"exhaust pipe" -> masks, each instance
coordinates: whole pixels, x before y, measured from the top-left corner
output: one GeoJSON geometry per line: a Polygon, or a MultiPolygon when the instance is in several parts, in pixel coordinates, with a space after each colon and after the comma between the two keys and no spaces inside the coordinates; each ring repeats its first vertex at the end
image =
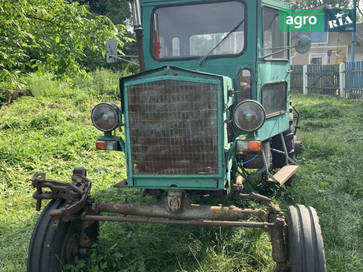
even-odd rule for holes
{"type": "Polygon", "coordinates": [[[140,69],[141,71],[145,71],[144,55],[143,50],[143,43],[142,38],[143,40],[143,30],[141,16],[141,7],[140,0],[130,0],[131,6],[132,7],[133,21],[134,30],[136,35],[136,39],[138,50],[140,69]]]}

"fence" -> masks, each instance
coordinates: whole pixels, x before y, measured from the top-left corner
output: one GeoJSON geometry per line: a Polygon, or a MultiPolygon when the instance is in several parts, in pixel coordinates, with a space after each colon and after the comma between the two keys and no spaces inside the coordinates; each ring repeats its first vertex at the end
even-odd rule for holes
{"type": "Polygon", "coordinates": [[[322,94],[334,96],[340,96],[339,89],[339,65],[307,65],[307,84],[306,88],[308,93],[322,94]]]}
{"type": "Polygon", "coordinates": [[[291,70],[290,77],[290,89],[294,92],[303,93],[303,65],[291,65],[290,70],[291,70]]]}
{"type": "Polygon", "coordinates": [[[348,62],[346,63],[345,76],[345,97],[350,98],[363,98],[363,62],[348,62]]]}
{"type": "Polygon", "coordinates": [[[358,62],[352,63],[348,62],[337,65],[291,65],[291,75],[290,86],[292,91],[306,94],[310,93],[321,94],[351,98],[363,98],[363,62],[358,62]]]}

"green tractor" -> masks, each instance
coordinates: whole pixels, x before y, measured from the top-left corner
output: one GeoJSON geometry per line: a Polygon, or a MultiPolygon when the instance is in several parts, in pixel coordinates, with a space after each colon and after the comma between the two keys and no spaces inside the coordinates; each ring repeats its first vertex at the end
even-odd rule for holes
{"type": "MultiPolygon", "coordinates": [[[[293,157],[298,147],[290,98],[289,61],[291,49],[304,54],[310,47],[309,37],[304,34],[291,37],[289,33],[280,31],[278,19],[279,10],[289,8],[286,3],[270,0],[172,0],[132,0],[131,5],[133,10],[134,26],[139,54],[140,73],[120,79],[120,107],[110,103],[100,103],[91,111],[91,119],[95,127],[105,134],[96,139],[97,150],[111,150],[125,152],[127,179],[116,186],[123,188],[139,188],[145,194],[151,194],[160,200],[156,203],[132,203],[95,201],[90,195],[91,182],[82,167],[74,169],[71,183],[45,179],[45,173],[36,173],[32,179],[39,211],[42,199],[53,199],[44,209],[36,225],[31,238],[27,268],[28,272],[62,271],[62,264],[72,262],[75,256],[87,256],[91,246],[97,239],[99,221],[255,228],[261,228],[270,234],[272,246],[272,258],[277,264],[277,271],[292,271],[319,272],[326,271],[323,242],[317,214],[313,208],[300,205],[290,206],[285,214],[267,197],[258,192],[250,193],[243,192],[244,185],[260,175],[266,183],[282,186],[289,181],[298,169],[293,157]],[[262,208],[241,208],[234,206],[211,206],[192,203],[190,196],[194,194],[215,196],[232,195],[240,199],[259,202],[262,208]],[[123,129],[124,137],[115,135],[118,129],[123,129]]],[[[109,41],[107,60],[111,62],[118,60],[115,44],[109,41]]]]}

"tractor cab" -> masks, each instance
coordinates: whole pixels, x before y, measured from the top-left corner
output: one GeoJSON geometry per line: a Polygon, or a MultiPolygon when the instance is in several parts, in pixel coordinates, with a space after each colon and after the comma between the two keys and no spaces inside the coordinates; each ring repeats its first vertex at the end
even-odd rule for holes
{"type": "MultiPolygon", "coordinates": [[[[279,168],[290,165],[292,161],[295,130],[292,125],[289,95],[289,49],[291,49],[289,33],[280,31],[278,17],[280,10],[288,7],[287,3],[272,1],[155,1],[133,1],[134,28],[136,33],[141,73],[120,79],[121,112],[125,125],[125,142],[119,138],[119,144],[113,145],[125,151],[128,161],[128,186],[148,189],[161,188],[224,190],[229,191],[236,177],[237,165],[241,165],[245,168],[256,168],[267,172],[269,179],[282,185],[297,171],[297,165],[284,168],[283,175],[274,176],[268,171],[273,165],[279,168]],[[271,150],[277,150],[274,155],[271,150]]],[[[111,146],[115,139],[109,137],[113,127],[104,135],[98,141],[105,146],[111,146]]],[[[92,121],[96,125],[105,121],[93,115],[92,121]]],[[[101,104],[92,113],[105,111],[105,104],[101,104]]]]}

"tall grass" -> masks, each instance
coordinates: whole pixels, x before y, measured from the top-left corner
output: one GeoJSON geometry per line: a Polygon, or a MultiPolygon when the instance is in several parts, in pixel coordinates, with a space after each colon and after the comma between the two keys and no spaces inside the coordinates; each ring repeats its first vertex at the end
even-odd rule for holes
{"type": "MultiPolygon", "coordinates": [[[[32,198],[33,189],[28,180],[34,172],[46,172],[48,177],[69,182],[72,169],[77,166],[84,166],[88,171],[88,175],[93,182],[92,194],[98,199],[140,201],[150,201],[150,198],[140,198],[138,190],[120,191],[110,186],[125,178],[125,159],[121,152],[95,152],[94,143],[99,133],[91,124],[89,114],[92,107],[102,101],[112,101],[118,105],[117,94],[118,75],[103,70],[95,72],[90,78],[77,78],[70,82],[52,82],[52,75],[32,75],[27,80],[27,87],[33,91],[35,97],[21,97],[12,104],[0,107],[0,271],[25,271],[28,245],[33,227],[39,215],[35,210],[35,202],[32,198]]],[[[304,143],[303,154],[297,159],[301,166],[292,186],[282,189],[274,195],[283,208],[296,203],[314,206],[319,214],[326,248],[328,271],[363,271],[362,258],[362,179],[363,103],[330,97],[293,95],[293,100],[302,116],[301,128],[299,134],[304,143]]],[[[68,271],[261,271],[275,271],[275,265],[271,258],[271,248],[268,235],[260,230],[227,228],[102,223],[99,242],[92,248],[91,258],[77,261],[68,271]]]]}
{"type": "Polygon", "coordinates": [[[66,96],[76,92],[86,92],[89,94],[98,95],[107,95],[115,97],[118,97],[118,88],[119,78],[122,74],[113,73],[103,69],[97,70],[86,75],[81,75],[68,82],[60,81],[53,81],[53,75],[48,73],[42,74],[30,74],[25,79],[26,85],[36,97],[50,97],[66,95],[66,96]]]}
{"type": "Polygon", "coordinates": [[[301,128],[299,135],[303,142],[303,152],[298,160],[301,166],[294,183],[286,192],[283,199],[284,204],[300,203],[313,206],[317,209],[319,216],[325,243],[328,271],[363,271],[362,259],[363,255],[362,236],[363,216],[363,187],[362,183],[363,177],[363,105],[362,101],[349,100],[324,96],[312,96],[294,95],[293,100],[302,117],[301,128]]]}

